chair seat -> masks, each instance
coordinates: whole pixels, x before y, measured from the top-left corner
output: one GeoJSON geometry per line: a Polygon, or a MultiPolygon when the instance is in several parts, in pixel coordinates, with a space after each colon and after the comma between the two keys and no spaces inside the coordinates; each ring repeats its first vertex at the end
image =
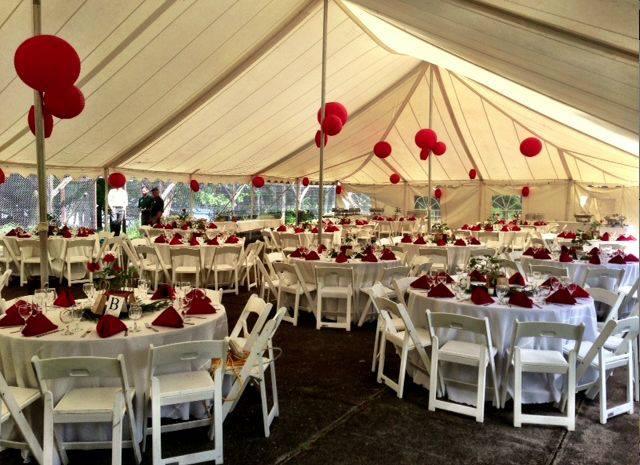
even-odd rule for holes
{"type": "Polygon", "coordinates": [[[200,272],[199,268],[195,266],[177,266],[173,268],[176,273],[195,274],[196,274],[200,272]]]}
{"type": "MultiPolygon", "coordinates": [[[[287,293],[294,294],[304,294],[304,290],[299,286],[298,285],[294,285],[288,284],[290,285],[281,284],[280,287],[282,291],[287,293]]],[[[308,284],[306,289],[310,292],[312,292],[316,290],[316,286],[314,285],[308,284]]]]}
{"type": "Polygon", "coordinates": [[[21,259],[23,263],[31,263],[33,264],[40,263],[40,257],[38,256],[34,257],[30,257],[24,258],[21,259]]]}
{"type": "MultiPolygon", "coordinates": [[[[431,346],[431,340],[430,335],[427,329],[420,328],[416,328],[416,334],[420,344],[424,347],[431,346]]],[[[389,333],[386,334],[387,339],[394,343],[394,345],[401,346],[407,332],[403,330],[398,332],[397,334],[389,333]]],[[[412,339],[409,339],[409,348],[416,347],[412,339]]]]}
{"type": "MultiPolygon", "coordinates": [[[[589,351],[592,347],[592,342],[587,341],[583,341],[580,346],[577,358],[580,361],[584,359],[589,351]]],[[[616,356],[609,350],[603,349],[603,356],[606,366],[606,362],[616,356]]],[[[600,356],[596,355],[591,362],[591,366],[595,367],[599,367],[599,357],[600,356]]]]}
{"type": "Polygon", "coordinates": [[[221,271],[231,271],[235,270],[235,266],[234,265],[226,264],[216,264],[212,265],[211,270],[216,271],[214,270],[221,271]]]}
{"type": "MultiPolygon", "coordinates": [[[[95,388],[80,388],[72,389],[66,393],[64,395],[57,404],[54,409],[54,413],[67,414],[85,414],[89,413],[94,414],[108,414],[112,412],[116,395],[120,393],[121,387],[97,387],[95,388]]],[[[135,396],[135,392],[132,388],[128,393],[130,400],[135,396]]]]}
{"type": "Polygon", "coordinates": [[[526,349],[520,348],[522,367],[532,368],[557,367],[568,368],[568,363],[560,351],[550,350],[526,349]]]}
{"type": "MultiPolygon", "coordinates": [[[[474,343],[463,341],[452,340],[447,342],[439,349],[440,356],[447,355],[472,360],[479,360],[480,356],[483,351],[488,354],[487,347],[481,344],[474,343]]],[[[495,347],[492,347],[491,357],[495,356],[497,351],[495,347]]]]}
{"type": "Polygon", "coordinates": [[[348,298],[353,296],[353,287],[328,286],[323,287],[318,290],[322,297],[333,298],[348,298]]]}
{"type": "Polygon", "coordinates": [[[611,336],[605,341],[604,345],[605,349],[612,351],[616,351],[620,345],[623,341],[623,337],[617,336],[611,336]]]}
{"type": "Polygon", "coordinates": [[[91,261],[91,257],[83,256],[73,256],[71,257],[67,257],[66,259],[66,263],[72,263],[70,264],[77,263],[87,263],[91,261]]]}
{"type": "Polygon", "coordinates": [[[405,330],[405,326],[404,322],[401,317],[396,317],[391,319],[392,323],[397,331],[403,331],[405,330]]]}
{"type": "Polygon", "coordinates": [[[214,388],[214,382],[209,373],[205,371],[191,371],[187,372],[181,372],[162,375],[157,376],[159,384],[160,396],[167,396],[177,394],[182,394],[186,396],[200,392],[212,392],[214,388]]]}
{"type": "MultiPolygon", "coordinates": [[[[21,410],[28,406],[40,397],[40,390],[35,389],[16,387],[9,386],[9,393],[15,400],[21,410]]],[[[4,402],[0,402],[0,423],[4,422],[10,415],[10,413],[4,402]]]]}

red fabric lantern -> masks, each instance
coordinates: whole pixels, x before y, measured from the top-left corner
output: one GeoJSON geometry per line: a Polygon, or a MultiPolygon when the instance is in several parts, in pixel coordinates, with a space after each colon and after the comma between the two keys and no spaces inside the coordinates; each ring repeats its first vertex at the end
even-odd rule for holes
{"type": "Polygon", "coordinates": [[[71,86],[66,88],[52,90],[45,93],[44,100],[45,108],[53,115],[60,118],[65,119],[73,118],[78,115],[83,111],[85,104],[84,96],[79,88],[75,86],[71,86]]]}
{"type": "Polygon", "coordinates": [[[341,195],[343,190],[342,185],[338,185],[340,184],[336,185],[336,195],[341,195]]]}
{"type": "Polygon", "coordinates": [[[469,172],[469,177],[472,181],[473,180],[475,179],[477,175],[477,171],[475,169],[471,169],[469,172]]]}
{"type": "Polygon", "coordinates": [[[190,183],[190,187],[193,192],[199,192],[200,188],[199,182],[196,180],[191,180],[190,183]]]}
{"type": "Polygon", "coordinates": [[[264,186],[265,182],[264,178],[260,176],[254,176],[252,180],[252,185],[256,188],[261,188],[264,186]]]}
{"type": "Polygon", "coordinates": [[[122,173],[116,172],[117,173],[113,173],[108,176],[108,185],[113,188],[121,188],[125,186],[126,182],[126,178],[122,173]]]}
{"type": "MultiPolygon", "coordinates": [[[[342,125],[346,124],[348,120],[348,113],[346,107],[338,102],[329,102],[325,104],[325,120],[327,115],[334,115],[338,116],[341,121],[342,125]]],[[[319,109],[317,115],[317,119],[320,124],[321,121],[321,109],[319,109]]]]}
{"type": "Polygon", "coordinates": [[[310,184],[310,181],[308,177],[304,177],[302,180],[302,184],[305,188],[306,187],[310,184]]]}
{"type": "Polygon", "coordinates": [[[429,148],[422,148],[420,154],[420,159],[423,160],[427,160],[431,152],[431,149],[429,148]]]}
{"type": "MultiPolygon", "coordinates": [[[[315,143],[318,148],[320,148],[321,142],[321,132],[319,129],[316,133],[315,138],[315,143]]],[[[324,145],[326,148],[328,141],[328,136],[326,132],[324,135],[324,145]]]]}
{"type": "Polygon", "coordinates": [[[394,173],[392,174],[391,174],[389,179],[392,184],[396,184],[400,181],[400,177],[399,174],[395,173],[394,173]]]}
{"type": "Polygon", "coordinates": [[[433,153],[438,156],[442,155],[446,152],[447,148],[445,143],[440,141],[438,142],[437,142],[433,148],[433,153]]]}
{"type": "Polygon", "coordinates": [[[80,60],[78,54],[72,46],[61,38],[51,35],[38,35],[25,40],[17,49],[14,56],[14,64],[17,74],[24,83],[30,87],[41,92],[45,92],[54,89],[69,87],[75,83],[80,73],[80,60]]]}
{"type": "Polygon", "coordinates": [[[325,133],[332,136],[339,134],[341,130],[343,125],[341,119],[336,115],[327,115],[324,121],[322,126],[325,133]]]}
{"type": "Polygon", "coordinates": [[[436,188],[434,192],[434,195],[436,199],[440,199],[442,196],[442,190],[440,188],[436,188]]]}
{"type": "Polygon", "coordinates": [[[6,178],[5,174],[1,168],[0,171],[0,184],[4,184],[6,180],[6,178]]]}
{"type": "Polygon", "coordinates": [[[379,141],[374,145],[374,149],[373,150],[375,155],[378,157],[383,159],[387,157],[392,153],[392,149],[391,144],[385,141],[379,141]]]}
{"type": "MultiPolygon", "coordinates": [[[[43,107],[44,133],[46,138],[50,137],[52,133],[53,127],[53,118],[51,114],[43,107]]],[[[29,111],[28,116],[28,125],[31,131],[34,135],[36,134],[35,119],[35,107],[32,105],[29,111]]]]}
{"type": "Polygon", "coordinates": [[[435,132],[431,129],[420,129],[415,136],[415,142],[418,147],[423,148],[430,148],[430,149],[434,148],[437,141],[437,136],[435,132]]]}
{"type": "Polygon", "coordinates": [[[523,155],[529,157],[533,157],[537,155],[541,152],[542,148],[542,142],[538,138],[530,137],[523,140],[520,145],[520,150],[523,155]]]}
{"type": "Polygon", "coordinates": [[[524,197],[528,197],[530,193],[530,188],[528,186],[524,186],[521,191],[521,195],[524,197]]]}

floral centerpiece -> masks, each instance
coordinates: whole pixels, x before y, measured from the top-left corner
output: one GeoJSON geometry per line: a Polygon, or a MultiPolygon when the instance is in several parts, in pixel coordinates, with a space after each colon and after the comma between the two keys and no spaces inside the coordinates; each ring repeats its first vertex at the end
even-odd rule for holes
{"type": "Polygon", "coordinates": [[[607,224],[607,226],[612,227],[623,227],[627,226],[625,223],[626,217],[620,214],[615,214],[613,215],[609,215],[604,218],[607,224]]]}
{"type": "Polygon", "coordinates": [[[503,275],[501,268],[500,259],[493,257],[486,255],[488,256],[479,256],[471,257],[469,261],[469,273],[476,271],[486,277],[488,287],[495,287],[496,280],[503,275]]]}
{"type": "Polygon", "coordinates": [[[125,287],[129,287],[137,276],[135,268],[131,267],[124,269],[118,265],[115,255],[108,253],[102,259],[103,266],[98,262],[92,261],[87,264],[88,271],[97,275],[99,281],[98,288],[104,290],[119,290],[125,287]]]}
{"type": "Polygon", "coordinates": [[[449,226],[445,223],[437,222],[439,223],[434,223],[431,227],[431,234],[434,242],[438,242],[442,241],[446,242],[453,238],[452,231],[449,226]]]}

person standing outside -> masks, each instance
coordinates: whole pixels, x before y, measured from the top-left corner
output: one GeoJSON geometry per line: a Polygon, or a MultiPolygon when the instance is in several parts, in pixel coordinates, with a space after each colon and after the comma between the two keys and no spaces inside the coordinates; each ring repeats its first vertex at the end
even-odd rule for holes
{"type": "Polygon", "coordinates": [[[141,226],[151,225],[151,210],[153,203],[153,199],[149,192],[147,187],[143,186],[141,190],[142,195],[138,201],[138,206],[140,213],[140,222],[141,226]]]}
{"type": "Polygon", "coordinates": [[[111,188],[108,193],[108,205],[110,216],[110,227],[115,236],[119,236],[121,232],[126,233],[126,209],[128,205],[128,195],[125,188],[111,188]]]}
{"type": "Polygon", "coordinates": [[[161,218],[164,211],[164,201],[160,195],[158,187],[154,187],[151,191],[152,195],[152,205],[150,211],[150,220],[152,224],[159,223],[161,218]]]}

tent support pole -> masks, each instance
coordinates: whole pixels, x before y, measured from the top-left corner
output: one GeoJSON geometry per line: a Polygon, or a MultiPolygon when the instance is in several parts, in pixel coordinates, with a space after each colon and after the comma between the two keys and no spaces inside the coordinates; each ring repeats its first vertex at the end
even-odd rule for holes
{"type": "Polygon", "coordinates": [[[108,202],[108,192],[109,188],[108,184],[109,168],[104,166],[103,176],[104,182],[104,219],[103,230],[109,232],[110,230],[110,225],[109,216],[108,209],[109,211],[108,202]]]}
{"type": "Polygon", "coordinates": [[[403,196],[403,216],[407,217],[407,182],[405,179],[404,183],[403,196]]]}
{"type": "MultiPolygon", "coordinates": [[[[431,206],[432,184],[432,160],[434,154],[430,153],[428,159],[428,191],[427,214],[427,230],[428,234],[431,234],[431,206]]],[[[428,68],[430,72],[429,76],[429,108],[428,119],[429,129],[432,125],[433,93],[433,65],[428,68]]]]}
{"type": "Polygon", "coordinates": [[[251,215],[252,220],[255,215],[257,219],[257,215],[255,213],[255,188],[252,184],[251,188],[250,199],[251,215]]]}
{"type": "MultiPolygon", "coordinates": [[[[46,174],[45,157],[44,124],[41,97],[39,91],[34,90],[34,100],[36,135],[37,169],[38,180],[39,222],[38,228],[40,256],[40,282],[42,290],[48,285],[49,277],[48,242],[48,221],[47,216],[48,212],[46,174]]],[[[33,22],[33,36],[41,34],[41,0],[33,0],[32,18],[33,22]]]]}
{"type": "MultiPolygon", "coordinates": [[[[327,49],[328,19],[328,0],[323,0],[323,25],[322,48],[321,86],[321,122],[323,122],[325,118],[326,81],[327,49]]],[[[325,145],[324,140],[324,129],[322,124],[321,124],[320,133],[319,178],[318,224],[318,245],[322,244],[322,231],[323,229],[322,220],[324,205],[324,149],[325,145]]]]}
{"type": "Polygon", "coordinates": [[[296,186],[295,190],[296,204],[296,224],[297,226],[300,222],[300,182],[299,178],[296,178],[296,186]]]}

